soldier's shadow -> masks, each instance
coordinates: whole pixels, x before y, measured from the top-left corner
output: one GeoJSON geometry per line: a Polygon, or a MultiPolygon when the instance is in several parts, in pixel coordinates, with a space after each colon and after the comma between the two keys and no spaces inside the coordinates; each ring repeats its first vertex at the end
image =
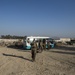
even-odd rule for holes
{"type": "Polygon", "coordinates": [[[24,56],[20,56],[8,54],[3,53],[4,56],[8,56],[20,58],[26,60],[33,62],[31,61],[33,60],[23,57],[24,56]]]}

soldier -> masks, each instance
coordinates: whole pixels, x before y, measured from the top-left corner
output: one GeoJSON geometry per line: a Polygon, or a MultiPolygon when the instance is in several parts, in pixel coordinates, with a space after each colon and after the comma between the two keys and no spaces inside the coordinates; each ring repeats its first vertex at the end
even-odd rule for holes
{"type": "Polygon", "coordinates": [[[43,39],[43,49],[46,50],[46,39],[43,39]]]}
{"type": "Polygon", "coordinates": [[[39,53],[39,40],[36,41],[37,46],[36,47],[37,53],[39,53]]]}
{"type": "Polygon", "coordinates": [[[50,48],[50,41],[47,41],[48,51],[50,48]]]}
{"type": "Polygon", "coordinates": [[[27,40],[28,44],[29,42],[29,37],[27,40]]]}
{"type": "Polygon", "coordinates": [[[40,40],[40,50],[42,53],[43,49],[43,42],[44,41],[40,40]]]}
{"type": "Polygon", "coordinates": [[[37,45],[36,40],[35,42],[35,38],[31,44],[31,51],[32,57],[32,61],[35,61],[36,54],[37,48],[36,50],[37,45]]]}

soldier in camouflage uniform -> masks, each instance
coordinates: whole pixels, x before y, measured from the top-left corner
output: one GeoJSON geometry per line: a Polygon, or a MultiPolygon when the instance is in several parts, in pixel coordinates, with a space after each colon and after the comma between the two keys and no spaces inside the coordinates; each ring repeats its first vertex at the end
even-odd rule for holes
{"type": "Polygon", "coordinates": [[[37,53],[39,53],[39,40],[36,41],[37,46],[36,47],[37,53]]]}
{"type": "Polygon", "coordinates": [[[37,44],[35,40],[35,38],[31,44],[31,51],[32,57],[32,61],[35,61],[36,54],[37,50],[37,44]]]}
{"type": "Polygon", "coordinates": [[[46,50],[46,39],[43,39],[43,49],[46,50]]]}
{"type": "Polygon", "coordinates": [[[40,40],[40,52],[44,51],[43,50],[43,42],[44,41],[40,40]]]}
{"type": "Polygon", "coordinates": [[[48,51],[50,48],[50,41],[47,41],[48,51]]]}

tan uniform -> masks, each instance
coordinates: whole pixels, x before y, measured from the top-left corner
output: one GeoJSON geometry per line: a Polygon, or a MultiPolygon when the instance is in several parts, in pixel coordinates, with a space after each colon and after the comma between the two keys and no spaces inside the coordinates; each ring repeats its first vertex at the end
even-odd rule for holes
{"type": "Polygon", "coordinates": [[[43,49],[46,50],[46,41],[47,40],[43,39],[43,49]]]}
{"type": "Polygon", "coordinates": [[[40,41],[40,45],[41,53],[43,50],[43,43],[44,42],[40,41]]]}
{"type": "Polygon", "coordinates": [[[31,48],[32,60],[35,61],[36,54],[37,48],[36,50],[37,45],[36,42],[34,42],[31,44],[31,48]]]}
{"type": "Polygon", "coordinates": [[[50,42],[48,40],[47,44],[48,46],[48,51],[50,48],[50,42]]]}

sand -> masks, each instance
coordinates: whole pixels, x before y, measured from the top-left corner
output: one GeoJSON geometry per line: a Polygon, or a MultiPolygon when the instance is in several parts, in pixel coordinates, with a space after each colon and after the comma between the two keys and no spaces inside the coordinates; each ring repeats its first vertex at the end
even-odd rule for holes
{"type": "Polygon", "coordinates": [[[29,50],[25,51],[27,50],[16,49],[4,47],[0,47],[0,75],[75,75],[75,50],[58,49],[51,49],[47,51],[43,51],[42,53],[38,53],[36,57],[36,61],[34,62],[32,62],[31,55],[31,51],[29,50]]]}

